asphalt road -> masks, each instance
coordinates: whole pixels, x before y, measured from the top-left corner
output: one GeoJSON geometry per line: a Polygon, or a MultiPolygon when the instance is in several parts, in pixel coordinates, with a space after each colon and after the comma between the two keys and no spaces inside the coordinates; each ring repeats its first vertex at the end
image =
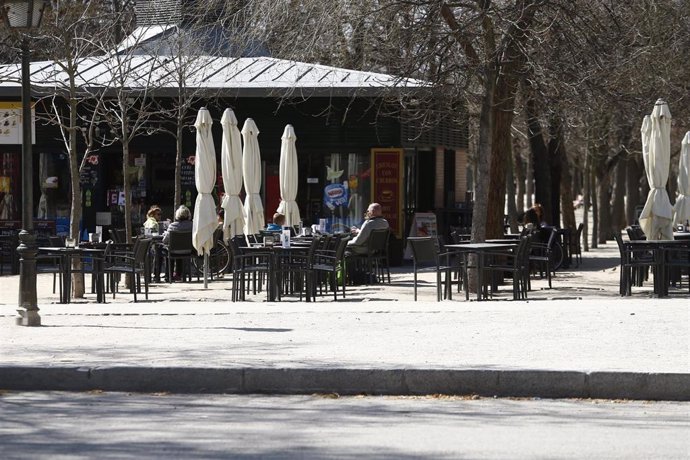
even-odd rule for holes
{"type": "Polygon", "coordinates": [[[293,396],[257,396],[139,394],[117,393],[4,392],[0,397],[0,459],[77,458],[377,458],[578,458],[633,458],[686,459],[690,457],[690,403],[649,402],[639,401],[488,399],[436,397],[338,397],[334,395],[293,396]]]}

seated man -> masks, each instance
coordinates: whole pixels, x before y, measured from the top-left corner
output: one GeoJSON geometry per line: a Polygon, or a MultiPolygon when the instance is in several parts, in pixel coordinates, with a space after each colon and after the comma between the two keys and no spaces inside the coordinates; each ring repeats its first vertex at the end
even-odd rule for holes
{"type": "Polygon", "coordinates": [[[347,251],[356,254],[367,254],[367,241],[373,230],[382,229],[388,229],[389,225],[388,221],[382,217],[382,209],[380,203],[371,203],[368,207],[364,222],[360,229],[353,227],[351,232],[356,235],[348,242],[347,251]]]}

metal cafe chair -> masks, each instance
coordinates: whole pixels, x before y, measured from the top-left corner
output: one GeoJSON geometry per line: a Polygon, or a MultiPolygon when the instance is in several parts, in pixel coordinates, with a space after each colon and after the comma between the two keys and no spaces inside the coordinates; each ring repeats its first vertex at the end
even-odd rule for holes
{"type": "Polygon", "coordinates": [[[418,279],[418,273],[426,272],[430,271],[436,273],[436,279],[437,301],[441,301],[444,296],[443,290],[445,289],[445,296],[451,297],[452,281],[452,273],[459,270],[463,284],[467,287],[467,271],[464,262],[456,261],[456,263],[451,263],[451,258],[457,255],[453,252],[441,252],[438,240],[434,237],[411,237],[407,240],[410,247],[413,259],[414,293],[414,300],[417,301],[418,279]],[[442,278],[442,274],[446,274],[445,283],[442,278]]]}
{"type": "Polygon", "coordinates": [[[347,258],[349,263],[354,265],[350,271],[365,275],[361,278],[366,280],[364,284],[372,282],[378,282],[385,279],[386,272],[390,284],[390,274],[388,254],[388,246],[390,234],[390,230],[386,228],[373,230],[366,241],[367,245],[366,253],[362,254],[350,254],[347,258]]]}
{"type": "MultiPolygon", "coordinates": [[[[273,256],[270,248],[263,251],[258,249],[251,252],[244,253],[234,237],[227,242],[231,255],[232,287],[232,301],[246,300],[246,293],[250,290],[250,282],[252,283],[254,295],[262,289],[264,279],[271,283],[273,256]]],[[[267,296],[267,300],[271,301],[271,285],[266,288],[267,296]]],[[[280,293],[278,289],[278,300],[280,300],[280,293]]]]}
{"type": "Polygon", "coordinates": [[[655,267],[655,261],[653,256],[647,249],[635,248],[628,246],[624,243],[620,234],[615,231],[614,236],[618,246],[621,260],[620,265],[620,296],[630,296],[633,285],[641,286],[642,279],[635,280],[636,276],[644,270],[645,272],[651,267],[655,267]],[[638,280],[640,284],[635,284],[638,280]]]}
{"type": "Polygon", "coordinates": [[[541,229],[541,232],[547,232],[548,236],[544,239],[544,234],[540,236],[540,232],[535,232],[531,238],[532,240],[530,250],[529,260],[537,265],[541,278],[546,274],[549,288],[552,288],[552,276],[555,272],[552,253],[555,242],[557,238],[558,232],[554,226],[548,229],[541,229]]]}
{"type": "Polygon", "coordinates": [[[131,291],[133,294],[134,302],[137,302],[137,292],[141,292],[141,279],[143,275],[145,297],[148,301],[148,281],[146,260],[152,240],[144,238],[141,238],[136,241],[134,251],[132,255],[116,254],[112,254],[106,257],[104,272],[111,276],[111,287],[114,299],[117,291],[118,284],[114,281],[118,278],[114,275],[126,274],[132,276],[131,291]]]}
{"type": "MultiPolygon", "coordinates": [[[[181,267],[180,274],[183,282],[187,279],[191,282],[192,276],[192,268],[193,260],[196,256],[192,241],[192,232],[168,231],[169,240],[165,251],[167,259],[167,275],[169,284],[173,282],[173,267],[176,261],[181,262],[177,265],[181,267]]],[[[198,271],[197,273],[197,280],[199,280],[198,271]]]]}
{"type": "Polygon", "coordinates": [[[312,289],[312,298],[314,298],[317,285],[318,284],[320,293],[322,293],[324,283],[331,287],[336,302],[339,288],[338,281],[340,281],[343,300],[346,295],[347,273],[345,262],[345,252],[350,236],[336,238],[331,238],[331,241],[338,241],[335,250],[327,249],[315,249],[313,253],[311,264],[311,273],[312,281],[310,285],[312,289]]]}
{"type": "MultiPolygon", "coordinates": [[[[533,237],[531,236],[522,236],[517,246],[513,253],[499,252],[488,252],[484,253],[484,257],[489,261],[482,269],[492,274],[498,273],[502,274],[506,273],[510,273],[512,277],[512,291],[514,300],[527,299],[527,295],[529,288],[529,263],[531,258],[530,253],[533,237]]],[[[484,276],[483,279],[488,281],[491,285],[490,293],[493,295],[494,289],[494,284],[491,276],[484,276]]]]}

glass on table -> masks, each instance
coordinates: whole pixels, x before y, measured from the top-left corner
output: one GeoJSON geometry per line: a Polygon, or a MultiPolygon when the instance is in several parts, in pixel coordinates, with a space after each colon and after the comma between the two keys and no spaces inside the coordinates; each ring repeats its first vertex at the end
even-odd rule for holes
{"type": "Polygon", "coordinates": [[[69,237],[65,239],[65,247],[70,248],[75,248],[76,246],[76,239],[74,238],[69,238],[69,237]]]}

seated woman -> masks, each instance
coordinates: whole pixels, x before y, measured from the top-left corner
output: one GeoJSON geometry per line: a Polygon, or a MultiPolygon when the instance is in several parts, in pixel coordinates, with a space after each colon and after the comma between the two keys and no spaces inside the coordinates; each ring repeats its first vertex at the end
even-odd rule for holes
{"type": "Polygon", "coordinates": [[[266,231],[281,231],[283,226],[285,225],[285,217],[284,215],[279,213],[275,213],[273,216],[273,222],[267,225],[266,231]]]}
{"type": "Polygon", "coordinates": [[[161,208],[156,205],[152,205],[147,212],[147,218],[143,225],[145,229],[149,230],[154,233],[159,233],[159,222],[161,218],[161,208]]]}
{"type": "Polygon", "coordinates": [[[171,223],[166,231],[163,235],[163,243],[168,244],[170,239],[169,232],[173,231],[178,232],[192,232],[193,223],[191,219],[191,212],[186,206],[182,205],[175,211],[175,221],[171,223]]]}
{"type": "MultiPolygon", "coordinates": [[[[170,224],[165,232],[164,232],[162,241],[165,246],[162,250],[162,254],[166,256],[168,255],[167,246],[170,241],[170,232],[192,232],[193,223],[190,210],[186,206],[182,205],[175,211],[175,220],[170,224]]],[[[180,280],[181,264],[183,262],[178,260],[174,271],[172,275],[174,280],[180,280]]]]}

